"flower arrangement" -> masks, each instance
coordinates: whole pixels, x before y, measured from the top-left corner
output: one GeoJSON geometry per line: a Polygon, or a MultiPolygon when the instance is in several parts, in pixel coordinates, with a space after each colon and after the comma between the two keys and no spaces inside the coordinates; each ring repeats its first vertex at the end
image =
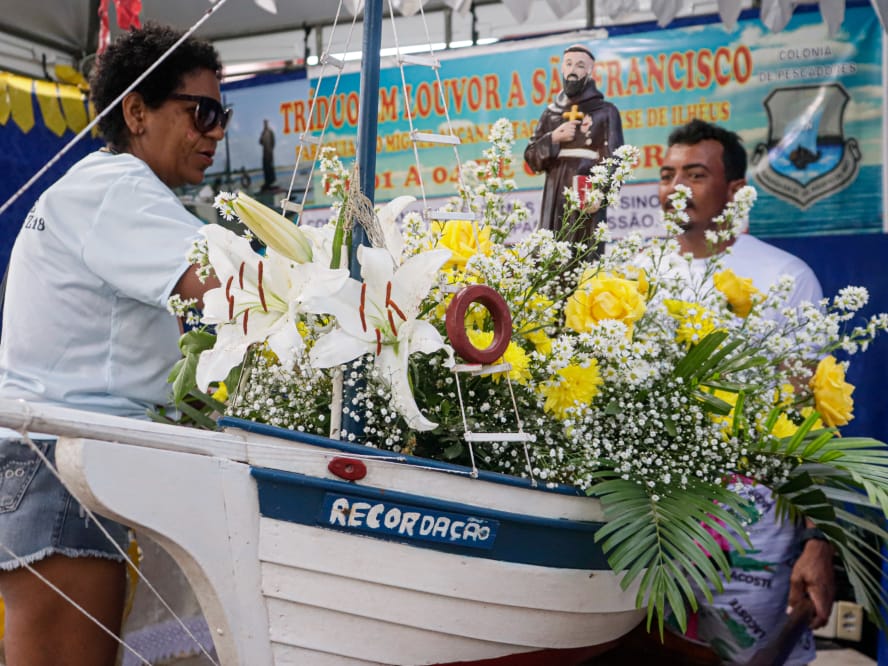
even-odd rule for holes
{"type": "MultiPolygon", "coordinates": [[[[202,323],[216,330],[195,329],[182,338],[183,359],[172,374],[178,399],[196,383],[201,392],[227,386],[230,395],[210,404],[231,415],[417,455],[471,464],[495,471],[579,487],[601,501],[609,522],[597,534],[614,570],[623,573],[624,586],[639,580],[638,601],[662,622],[667,603],[682,627],[695,602],[690,580],[708,595],[731,570],[718,541],[743,548],[743,501],[726,488],[738,475],[769,485],[789,518],[810,518],[837,548],[859,596],[873,612],[885,603],[884,592],[868,566],[888,505],[888,449],[877,440],[840,437],[837,428],[852,419],[852,390],[833,351],[855,354],[888,327],[888,314],[853,325],[867,299],[866,289],[851,286],[823,302],[786,307],[793,280],[787,277],[765,294],[712,259],[700,275],[683,272],[674,239],[632,236],[613,242],[602,224],[585,247],[566,242],[543,229],[509,245],[511,228],[528,217],[521,204],[507,206],[503,195],[515,185],[500,175],[512,160],[511,126],[503,120],[495,125],[484,162],[466,165],[463,189],[450,206],[474,215],[428,224],[418,215],[408,213],[400,230],[395,220],[410,199],[402,197],[361,222],[374,243],[349,252],[351,192],[337,157],[326,152],[321,165],[328,189],[343,197],[329,225],[319,229],[300,227],[242,194],[222,194],[216,204],[224,215],[236,215],[266,247],[257,254],[248,240],[218,226],[207,226],[194,254],[223,284],[206,294],[202,323]],[[461,287],[485,284],[500,295],[511,313],[512,335],[494,363],[468,365],[445,340],[450,306],[461,287]],[[466,444],[465,432],[527,432],[528,448],[500,442],[466,444]],[[356,258],[361,281],[345,268],[356,258]]],[[[568,214],[581,218],[615,199],[639,155],[626,145],[595,170],[598,191],[585,211],[575,203],[568,214]]],[[[475,304],[460,323],[474,349],[489,349],[496,336],[492,310],[475,304]]],[[[754,201],[754,190],[745,188],[727,208],[712,243],[734,236],[754,201]]],[[[675,194],[666,230],[676,233],[690,192],[675,194]]]]}

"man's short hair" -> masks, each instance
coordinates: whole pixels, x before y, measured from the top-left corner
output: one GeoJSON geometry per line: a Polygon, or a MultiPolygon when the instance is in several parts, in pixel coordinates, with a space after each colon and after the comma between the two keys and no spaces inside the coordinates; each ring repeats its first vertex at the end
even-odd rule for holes
{"type": "Polygon", "coordinates": [[[727,180],[731,181],[741,179],[745,177],[747,166],[747,154],[739,135],[720,126],[697,119],[694,119],[688,123],[673,130],[668,137],[668,146],[679,145],[695,145],[705,140],[715,140],[723,146],[723,163],[727,180]]]}
{"type": "Polygon", "coordinates": [[[593,54],[590,49],[581,44],[574,44],[569,46],[564,50],[563,54],[566,54],[570,52],[579,52],[588,55],[593,62],[596,60],[593,54]]]}

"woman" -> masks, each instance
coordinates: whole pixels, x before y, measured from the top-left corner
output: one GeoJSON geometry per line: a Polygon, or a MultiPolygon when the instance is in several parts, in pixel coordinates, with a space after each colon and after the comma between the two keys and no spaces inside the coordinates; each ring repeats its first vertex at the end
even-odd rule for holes
{"type": "MultiPolygon", "coordinates": [[[[201,283],[185,257],[201,222],[187,212],[171,189],[203,181],[231,112],[220,105],[220,59],[211,44],[188,38],[98,124],[107,146],[85,157],[43,193],[25,220],[12,252],[0,350],[0,396],[144,419],[148,408],[168,400],[167,374],[178,356],[178,321],[165,310],[170,295],[198,299],[217,282],[201,283]]],[[[0,592],[6,604],[6,663],[10,666],[112,666],[119,644],[23,566],[26,562],[117,635],[120,629],[126,581],[122,555],[90,520],[17,432],[0,431],[0,592]]],[[[101,113],[182,36],[160,25],[148,24],[119,38],[101,57],[91,79],[91,99],[101,113]]],[[[124,550],[128,541],[128,528],[107,520],[104,525],[124,550]]],[[[32,432],[32,439],[54,462],[54,440],[32,432]]]]}

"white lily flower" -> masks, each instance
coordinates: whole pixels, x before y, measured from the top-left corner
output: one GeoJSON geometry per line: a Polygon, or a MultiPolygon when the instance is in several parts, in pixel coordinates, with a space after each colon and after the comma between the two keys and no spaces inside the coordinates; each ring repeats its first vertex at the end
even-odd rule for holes
{"type": "Polygon", "coordinates": [[[232,367],[241,362],[250,344],[265,341],[286,367],[291,366],[296,356],[305,346],[296,326],[302,314],[318,307],[318,301],[323,302],[342,287],[349,277],[345,269],[334,270],[312,264],[297,263],[280,255],[269,247],[264,257],[255,253],[247,240],[218,225],[206,225],[200,230],[207,240],[209,258],[222,285],[205,293],[203,321],[217,324],[217,339],[213,348],[201,353],[196,372],[198,387],[204,391],[211,381],[224,379],[232,367]]]}
{"type": "MultiPolygon", "coordinates": [[[[332,259],[334,239],[335,235],[335,225],[330,224],[319,227],[313,227],[307,226],[300,227],[301,230],[308,239],[311,247],[313,263],[330,267],[332,259]]],[[[347,268],[347,259],[348,255],[347,248],[342,248],[340,255],[340,267],[347,268]]]]}
{"type": "Polygon", "coordinates": [[[252,198],[242,192],[238,192],[236,196],[220,193],[214,204],[227,218],[233,213],[268,247],[285,257],[299,263],[307,263],[312,261],[312,245],[301,228],[284,216],[252,198]]]}
{"type": "Polygon", "coordinates": [[[435,281],[438,272],[450,256],[450,250],[433,250],[413,256],[396,269],[387,249],[359,246],[358,253],[363,283],[349,279],[341,291],[331,297],[317,312],[335,315],[339,327],[321,337],[309,353],[312,366],[321,368],[334,366],[349,362],[367,353],[375,354],[375,366],[392,390],[395,409],[404,416],[410,428],[421,431],[434,429],[437,425],[421,413],[414,399],[408,380],[408,357],[415,352],[431,353],[443,348],[449,349],[437,329],[428,322],[417,319],[419,308],[435,281]]]}
{"type": "Polygon", "coordinates": [[[388,202],[378,211],[377,215],[383,234],[386,249],[388,250],[396,264],[400,266],[404,243],[404,239],[396,220],[405,208],[416,200],[414,196],[403,195],[388,202]]]}

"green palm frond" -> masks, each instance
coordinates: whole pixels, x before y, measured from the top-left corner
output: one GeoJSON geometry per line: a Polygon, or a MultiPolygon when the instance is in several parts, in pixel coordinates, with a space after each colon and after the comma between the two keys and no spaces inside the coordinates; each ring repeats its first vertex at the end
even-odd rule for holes
{"type": "Polygon", "coordinates": [[[786,482],[776,489],[779,511],[794,519],[803,516],[812,521],[826,536],[836,549],[858,601],[865,606],[871,618],[883,628],[888,628],[880,610],[888,607],[888,596],[881,583],[881,562],[887,561],[879,546],[888,542],[888,532],[883,527],[888,510],[888,444],[869,438],[841,438],[831,429],[811,429],[818,417],[816,412],[809,416],[794,435],[760,447],[763,453],[791,460],[797,463],[786,482]]]}
{"type": "Polygon", "coordinates": [[[713,535],[724,537],[735,549],[744,550],[734,534],[746,534],[737,516],[741,513],[744,501],[723,487],[711,484],[695,483],[685,489],[675,488],[662,497],[655,497],[639,484],[612,474],[592,487],[589,492],[600,499],[608,522],[596,535],[614,571],[623,573],[621,584],[625,590],[638,580],[637,603],[648,607],[648,629],[656,613],[659,630],[663,633],[666,604],[670,607],[680,627],[685,628],[687,620],[686,608],[697,609],[696,594],[701,593],[711,600],[713,589],[721,591],[724,577],[730,574],[730,562],[713,535]]]}

